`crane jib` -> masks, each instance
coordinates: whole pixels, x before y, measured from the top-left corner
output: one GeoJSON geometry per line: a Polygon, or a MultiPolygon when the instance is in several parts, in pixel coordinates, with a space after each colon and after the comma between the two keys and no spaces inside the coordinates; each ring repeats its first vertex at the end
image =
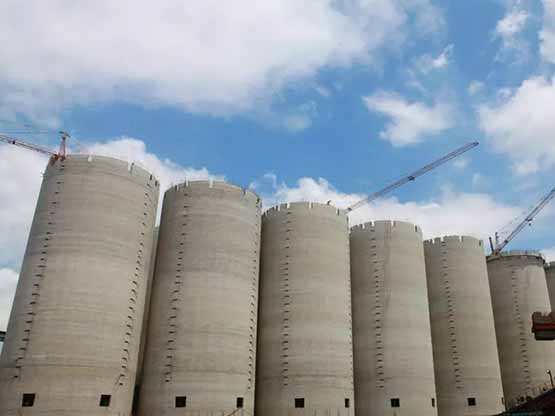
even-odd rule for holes
{"type": "Polygon", "coordinates": [[[471,142],[440,158],[428,164],[414,172],[378,191],[374,193],[367,198],[356,203],[349,207],[346,211],[350,212],[400,187],[409,182],[415,181],[419,177],[429,172],[451,160],[478,146],[480,142],[471,142]]]}

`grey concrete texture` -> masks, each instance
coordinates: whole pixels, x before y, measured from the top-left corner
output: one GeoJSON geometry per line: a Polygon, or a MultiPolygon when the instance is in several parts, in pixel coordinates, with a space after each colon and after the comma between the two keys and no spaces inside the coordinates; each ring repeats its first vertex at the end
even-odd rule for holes
{"type": "Polygon", "coordinates": [[[352,337],[348,220],[345,214],[332,206],[316,203],[300,202],[281,205],[270,209],[263,215],[262,228],[261,270],[256,405],[256,414],[262,416],[314,415],[319,416],[331,415],[336,416],[355,415],[353,375],[352,337]],[[295,408],[295,399],[304,399],[304,408],[295,408]]]}
{"type": "Polygon", "coordinates": [[[138,364],[136,383],[137,387],[142,383],[142,379],[147,338],[152,294],[152,288],[154,279],[159,233],[159,226],[157,226],[154,231],[154,235],[152,247],[152,252],[151,256],[146,289],[145,304],[143,316],[143,322],[141,334],[141,340],[140,344],[138,364]]]}
{"type": "Polygon", "coordinates": [[[545,266],[546,279],[550,301],[551,309],[548,311],[537,311],[540,312],[548,312],[555,311],[555,262],[551,262],[545,266]]]}
{"type": "Polygon", "coordinates": [[[440,416],[487,415],[499,414],[504,410],[502,385],[493,314],[484,249],[481,241],[467,236],[449,236],[424,242],[427,275],[438,404],[438,412],[440,416]],[[475,399],[475,406],[469,406],[469,399],[475,399]]]}
{"type": "Polygon", "coordinates": [[[551,342],[540,342],[535,340],[531,329],[533,312],[550,310],[550,305],[544,268],[544,260],[540,253],[523,251],[511,251],[488,259],[487,263],[499,353],[501,370],[505,399],[512,403],[520,397],[534,396],[535,389],[549,381],[547,370],[555,371],[555,345],[551,342]]]}
{"type": "Polygon", "coordinates": [[[353,310],[354,360],[356,409],[358,415],[393,416],[412,415],[437,416],[430,321],[427,297],[426,275],[421,230],[413,224],[389,221],[377,221],[353,227],[350,236],[353,310]],[[392,407],[392,399],[399,399],[399,407],[392,407]]]}
{"type": "Polygon", "coordinates": [[[45,172],[11,313],[5,347],[0,358],[0,415],[20,415],[63,416],[130,415],[135,381],[146,287],[159,191],[158,181],[142,168],[114,159],[96,156],[72,155],[65,160],[49,164],[45,172]],[[34,406],[22,408],[22,394],[36,394],[34,406]],[[110,407],[99,407],[101,395],[111,395],[110,407]]]}
{"type": "Polygon", "coordinates": [[[161,220],[156,267],[152,295],[147,345],[139,407],[139,416],[185,415],[228,415],[236,410],[238,398],[243,398],[243,413],[253,414],[254,403],[261,213],[261,204],[257,195],[234,185],[217,182],[196,181],[178,185],[168,190],[165,195],[161,220]],[[185,408],[176,408],[176,397],[186,397],[185,408]]]}

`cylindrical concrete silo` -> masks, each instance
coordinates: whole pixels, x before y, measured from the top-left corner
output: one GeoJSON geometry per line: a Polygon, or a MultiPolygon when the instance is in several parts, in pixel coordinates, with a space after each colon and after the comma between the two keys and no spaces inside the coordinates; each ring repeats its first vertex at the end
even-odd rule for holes
{"type": "Polygon", "coordinates": [[[450,236],[424,242],[428,285],[438,405],[439,416],[488,415],[500,414],[504,409],[501,378],[492,307],[486,264],[482,242],[472,237],[450,236]]]}
{"type": "Polygon", "coordinates": [[[504,393],[509,408],[518,399],[536,395],[538,388],[550,380],[546,370],[555,371],[555,348],[552,343],[536,341],[531,331],[533,311],[549,311],[550,305],[544,268],[544,260],[540,253],[528,251],[511,251],[489,258],[487,263],[502,377],[504,393]]]}
{"type": "Polygon", "coordinates": [[[165,192],[152,296],[147,345],[138,415],[152,416],[192,414],[197,415],[227,415],[239,408],[252,415],[254,409],[254,402],[261,206],[258,196],[239,187],[221,182],[197,181],[176,186],[165,192]]]}
{"type": "Polygon", "coordinates": [[[350,239],[353,312],[354,360],[356,408],[358,414],[382,416],[391,415],[409,415],[432,416],[437,415],[430,325],[427,295],[425,266],[421,230],[412,224],[402,222],[378,221],[352,227],[350,239]]]}
{"type": "Polygon", "coordinates": [[[5,347],[0,358],[0,414],[53,415],[130,415],[136,373],[146,287],[159,191],[157,180],[144,170],[126,162],[99,156],[70,155],[64,160],[49,164],[46,170],[24,259],[10,319],[5,347]]]}
{"type": "MultiPolygon", "coordinates": [[[[550,299],[551,308],[549,312],[555,311],[555,262],[551,262],[545,266],[546,279],[549,297],[550,299]]],[[[547,312],[549,311],[538,311],[536,312],[547,312]]]]}
{"type": "Polygon", "coordinates": [[[290,203],[272,208],[263,215],[262,228],[260,311],[258,349],[256,414],[266,416],[280,416],[298,414],[322,416],[326,415],[341,416],[354,414],[354,401],[349,258],[348,221],[346,215],[332,206],[313,203],[290,203]]]}

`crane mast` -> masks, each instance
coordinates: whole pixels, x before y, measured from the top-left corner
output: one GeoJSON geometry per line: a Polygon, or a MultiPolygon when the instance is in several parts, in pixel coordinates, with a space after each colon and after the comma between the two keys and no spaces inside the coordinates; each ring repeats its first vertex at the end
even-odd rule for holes
{"type": "Polygon", "coordinates": [[[410,174],[380,190],[372,194],[368,197],[358,202],[347,208],[347,212],[350,212],[361,207],[370,202],[377,199],[402,186],[409,182],[414,181],[419,177],[457,157],[478,146],[480,142],[471,142],[440,158],[430,163],[410,174]]]}
{"type": "Polygon", "coordinates": [[[490,236],[490,243],[492,250],[491,257],[500,254],[503,250],[527,225],[531,225],[536,216],[542,211],[549,202],[555,198],[555,187],[545,197],[544,196],[540,202],[525,218],[509,235],[509,236],[500,243],[498,242],[497,233],[496,234],[496,242],[495,247],[492,240],[490,236]]]}

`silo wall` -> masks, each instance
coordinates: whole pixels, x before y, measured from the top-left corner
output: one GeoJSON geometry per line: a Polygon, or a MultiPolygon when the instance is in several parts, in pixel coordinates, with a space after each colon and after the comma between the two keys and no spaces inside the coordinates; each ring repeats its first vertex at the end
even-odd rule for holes
{"type": "Polygon", "coordinates": [[[207,416],[233,413],[239,407],[244,414],[253,414],[254,403],[261,207],[259,198],[253,193],[236,186],[220,182],[196,181],[176,186],[165,192],[152,297],[147,345],[139,407],[139,416],[184,415],[207,416]]]}
{"type": "Polygon", "coordinates": [[[482,242],[474,238],[465,236],[449,236],[424,242],[428,285],[438,405],[439,416],[486,415],[500,414],[504,409],[501,378],[492,307],[485,257],[482,242]]]}
{"type": "Polygon", "coordinates": [[[432,416],[437,415],[430,325],[427,295],[425,266],[421,229],[406,222],[378,221],[353,227],[350,236],[353,309],[354,360],[356,407],[358,415],[392,416],[411,415],[432,416]]]}
{"type": "Polygon", "coordinates": [[[544,268],[544,260],[540,253],[528,251],[511,251],[488,259],[488,270],[501,370],[505,398],[509,407],[515,403],[519,398],[537,395],[539,389],[550,381],[546,370],[555,371],[555,348],[552,343],[536,341],[531,330],[533,312],[549,310],[550,305],[544,268]]]}
{"type": "Polygon", "coordinates": [[[141,168],[115,159],[96,156],[72,155],[64,160],[49,164],[45,172],[10,318],[6,343],[0,359],[0,415],[130,415],[136,374],[147,279],[159,191],[157,180],[141,168]]]}
{"type": "Polygon", "coordinates": [[[305,202],[280,205],[269,210],[262,216],[261,285],[260,295],[256,411],[258,415],[269,416],[299,415],[322,416],[326,415],[341,416],[354,414],[354,402],[349,255],[348,221],[346,215],[332,206],[305,202]]]}
{"type": "MultiPolygon", "coordinates": [[[[549,312],[555,311],[555,262],[551,262],[545,266],[546,279],[551,308],[549,312]]],[[[549,311],[536,311],[539,312],[547,312],[549,311]]]]}

